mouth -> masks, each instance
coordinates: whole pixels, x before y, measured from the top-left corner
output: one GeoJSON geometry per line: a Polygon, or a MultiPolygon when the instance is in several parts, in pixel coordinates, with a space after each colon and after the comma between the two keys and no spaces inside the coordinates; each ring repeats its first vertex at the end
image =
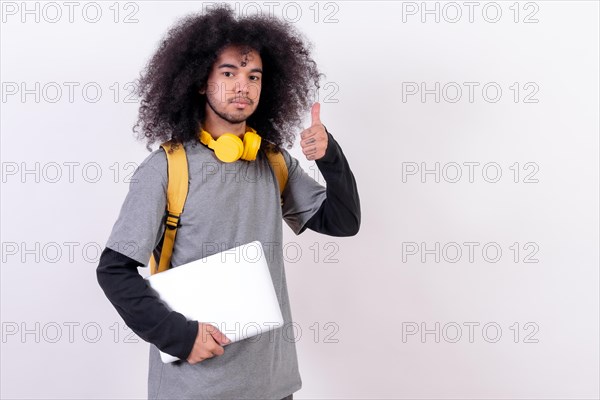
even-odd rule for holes
{"type": "Polygon", "coordinates": [[[250,105],[250,103],[246,101],[242,100],[235,100],[237,101],[233,101],[232,103],[236,109],[241,110],[243,110],[249,107],[250,105]]]}
{"type": "Polygon", "coordinates": [[[238,98],[233,100],[232,103],[236,105],[249,105],[250,103],[250,101],[246,99],[238,98]]]}

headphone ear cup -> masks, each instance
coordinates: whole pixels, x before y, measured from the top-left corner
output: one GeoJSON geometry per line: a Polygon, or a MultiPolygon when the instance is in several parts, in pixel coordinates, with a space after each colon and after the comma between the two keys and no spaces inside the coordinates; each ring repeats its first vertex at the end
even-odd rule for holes
{"type": "Polygon", "coordinates": [[[218,138],[215,142],[214,146],[214,150],[217,158],[224,162],[234,162],[238,160],[242,155],[244,151],[244,145],[241,139],[235,135],[230,133],[225,133],[218,138]]]}
{"type": "Polygon", "coordinates": [[[241,156],[242,159],[249,161],[255,160],[259,150],[261,142],[261,137],[254,131],[249,131],[244,134],[243,143],[243,153],[241,156]]]}

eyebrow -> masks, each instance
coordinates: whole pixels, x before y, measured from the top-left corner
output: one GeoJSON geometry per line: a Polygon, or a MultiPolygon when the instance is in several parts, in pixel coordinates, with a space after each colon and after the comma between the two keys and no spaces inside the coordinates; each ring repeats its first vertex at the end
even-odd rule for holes
{"type": "MultiPolygon", "coordinates": [[[[225,68],[239,69],[238,67],[232,64],[224,63],[226,64],[222,64],[217,67],[218,69],[225,68]]],[[[260,68],[254,68],[249,71],[251,72],[258,72],[262,74],[263,72],[264,71],[260,68]]]]}

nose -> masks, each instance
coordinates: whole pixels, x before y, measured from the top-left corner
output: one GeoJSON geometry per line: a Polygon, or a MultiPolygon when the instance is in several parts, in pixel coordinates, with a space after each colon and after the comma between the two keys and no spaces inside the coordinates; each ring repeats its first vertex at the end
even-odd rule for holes
{"type": "Polygon", "coordinates": [[[250,90],[250,80],[246,78],[242,77],[240,79],[236,81],[236,85],[235,90],[237,94],[242,94],[245,96],[247,96],[250,90]]]}

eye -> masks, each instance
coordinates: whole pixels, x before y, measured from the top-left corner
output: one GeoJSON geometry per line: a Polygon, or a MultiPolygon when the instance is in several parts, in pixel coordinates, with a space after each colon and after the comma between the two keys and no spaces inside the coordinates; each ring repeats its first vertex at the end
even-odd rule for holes
{"type": "Polygon", "coordinates": [[[260,77],[256,76],[251,76],[251,79],[252,77],[254,81],[256,81],[260,80],[260,77]]]}
{"type": "Polygon", "coordinates": [[[226,71],[222,73],[224,74],[224,75],[228,77],[231,75],[225,75],[228,74],[232,74],[232,72],[228,71],[226,71]]]}

